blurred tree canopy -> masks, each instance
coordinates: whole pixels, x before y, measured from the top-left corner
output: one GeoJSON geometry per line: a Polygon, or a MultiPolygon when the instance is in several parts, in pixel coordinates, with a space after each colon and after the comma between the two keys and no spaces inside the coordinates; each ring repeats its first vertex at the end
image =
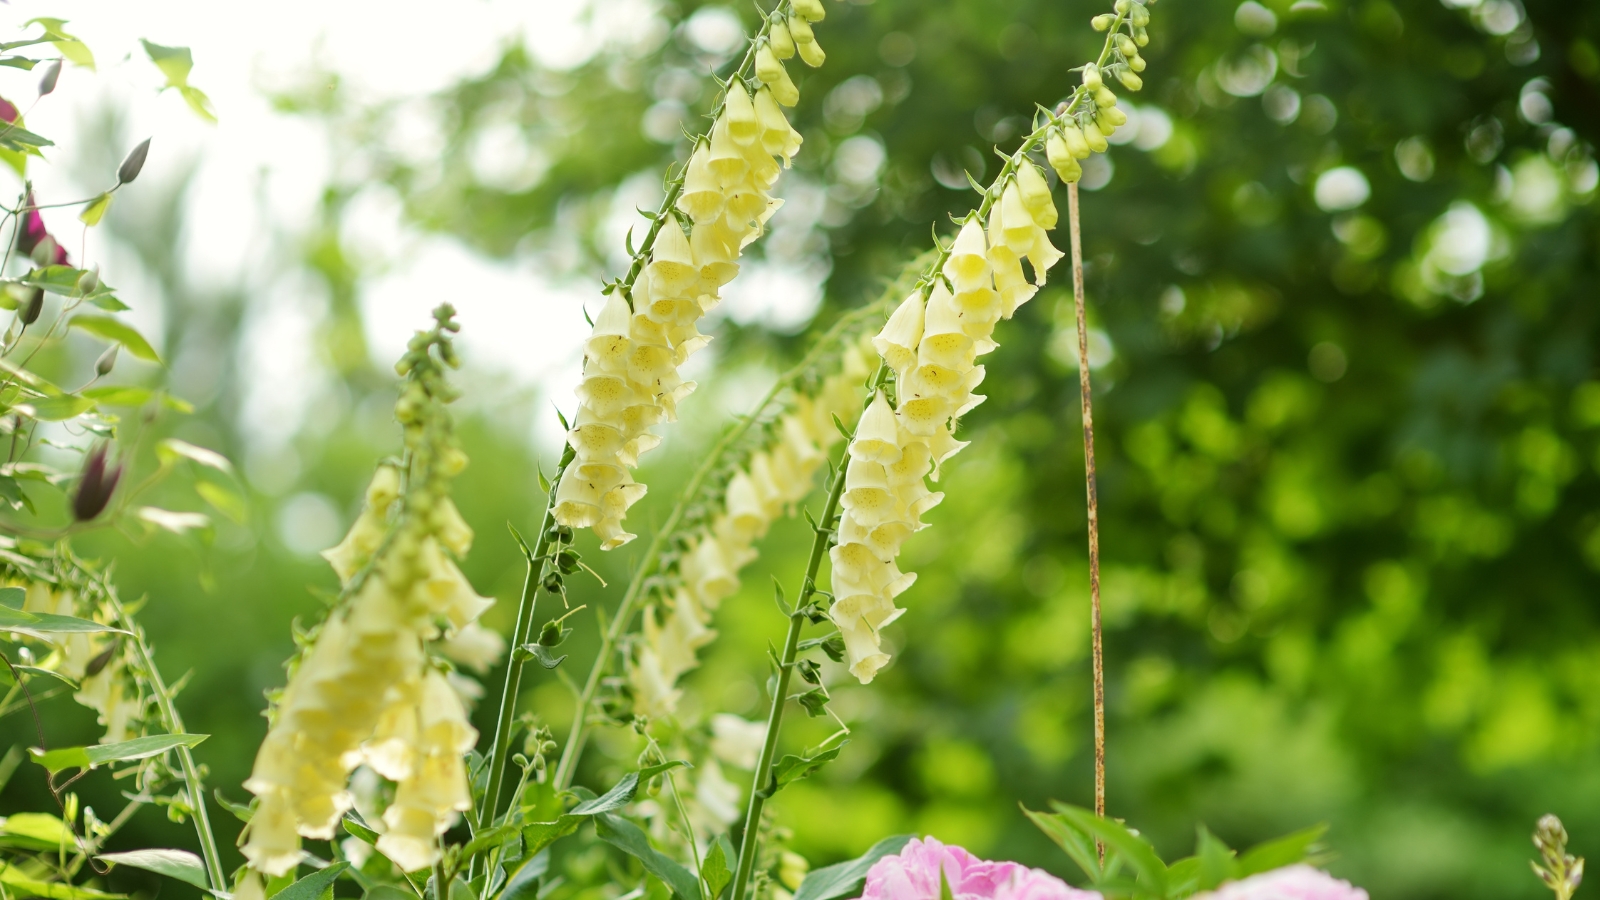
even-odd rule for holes
{"type": "MultiPolygon", "coordinates": [[[[1110,810],[1177,852],[1200,820],[1236,846],[1325,819],[1340,873],[1382,897],[1537,897],[1525,836],[1540,813],[1560,813],[1582,854],[1600,855],[1600,420],[1596,139],[1600,134],[1600,7],[1547,0],[1167,0],[1154,8],[1148,72],[1108,164],[1085,170],[1083,206],[1099,452],[1108,659],[1110,810]]],[[[893,830],[923,830],[986,854],[1066,868],[1015,806],[1090,797],[1087,574],[1074,329],[1066,270],[1009,324],[963,438],[975,441],[941,484],[948,498],[905,552],[920,577],[890,633],[897,661],[868,688],[838,688],[836,708],[859,728],[841,762],[776,801],[795,848],[818,863],[854,855],[893,830]]],[[[351,199],[377,189],[398,196],[410,225],[592,285],[617,271],[628,210],[657,200],[662,170],[687,154],[681,127],[711,102],[707,70],[727,61],[751,8],[682,2],[625,14],[606,47],[570,70],[544,68],[514,39],[495,66],[437,96],[367,107],[319,74],[280,102],[332,127],[341,168],[292,253],[326,284],[326,315],[316,332],[331,405],[293,440],[299,488],[354,502],[372,462],[393,445],[384,362],[367,358],[357,301],[365,264],[339,238],[351,199]]],[[[873,291],[975,201],[962,170],[981,178],[1042,105],[1064,96],[1099,39],[1085,26],[1098,7],[1040,0],[829,2],[826,66],[805,76],[796,123],[806,138],[773,228],[746,267],[763,288],[827,277],[815,315],[802,291],[734,304],[717,332],[718,379],[771,367],[873,291]]],[[[281,683],[291,615],[309,615],[332,574],[290,555],[268,532],[284,491],[261,492],[254,522],[201,549],[136,554],[108,539],[128,591],[149,590],[148,629],[195,678],[183,699],[216,785],[234,798],[262,730],[260,690],[281,683]]],[[[503,601],[488,621],[507,626],[522,570],[499,522],[531,523],[540,512],[528,423],[549,406],[479,408],[463,428],[474,463],[458,485],[458,504],[485,539],[466,574],[503,601]]],[[[722,635],[690,682],[702,706],[754,714],[765,642],[783,627],[768,605],[765,572],[793,581],[804,555],[803,525],[776,529],[717,624],[722,635]]],[[[199,298],[159,263],[168,297],[175,363],[240,341],[246,309],[267,297],[199,298]]],[[[718,412],[711,399],[693,398],[681,434],[641,477],[653,486],[641,522],[665,506],[718,412]]],[[[226,378],[194,424],[227,451],[246,453],[226,378]]],[[[533,709],[559,726],[566,690],[549,679],[527,687],[533,709]]],[[[618,591],[587,587],[574,600],[614,605],[618,591]]],[[[603,559],[607,578],[627,570],[628,547],[603,559]]],[[[135,245],[156,260],[166,245],[150,231],[135,245]]],[[[574,658],[593,652],[593,624],[579,631],[574,658]]],[[[581,314],[530,296],[549,317],[581,314]]],[[[627,759],[628,732],[606,741],[627,759]]]]}

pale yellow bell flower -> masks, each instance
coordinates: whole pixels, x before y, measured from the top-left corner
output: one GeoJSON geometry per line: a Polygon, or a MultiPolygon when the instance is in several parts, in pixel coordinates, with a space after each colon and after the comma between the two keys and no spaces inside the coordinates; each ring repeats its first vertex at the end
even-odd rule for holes
{"type": "Polygon", "coordinates": [[[470,550],[474,537],[474,533],[450,498],[446,497],[438,500],[429,514],[429,525],[441,544],[457,557],[465,557],[470,550]]]}
{"type": "Polygon", "coordinates": [[[876,394],[859,421],[849,450],[853,466],[856,459],[890,466],[900,460],[902,452],[899,442],[899,428],[897,420],[884,392],[880,390],[876,394]]]}
{"type": "Polygon", "coordinates": [[[1035,222],[1046,230],[1054,229],[1058,220],[1058,214],[1053,202],[1051,192],[1043,175],[1030,161],[1023,160],[1017,171],[1017,184],[1024,204],[1035,222]]]}
{"type": "MultiPolygon", "coordinates": [[[[652,280],[652,288],[666,297],[681,296],[699,276],[699,270],[694,261],[690,244],[675,213],[668,212],[664,218],[651,251],[651,261],[646,268],[652,280]]],[[[716,158],[713,154],[713,168],[716,158]]]]}
{"type": "Polygon", "coordinates": [[[917,360],[919,365],[934,364],[949,367],[963,372],[971,366],[975,354],[973,339],[967,335],[961,320],[961,311],[950,292],[940,282],[929,294],[922,338],[918,345],[917,360]]]}
{"type": "Polygon", "coordinates": [[[909,294],[895,310],[884,327],[872,341],[874,347],[890,368],[898,372],[905,371],[916,364],[917,348],[922,338],[925,321],[924,299],[920,290],[909,294]]]}
{"type": "Polygon", "coordinates": [[[321,554],[334,569],[342,583],[347,583],[365,564],[381,543],[387,532],[387,523],[382,515],[367,507],[358,516],[351,529],[339,544],[321,554]]]}
{"type": "MultiPolygon", "coordinates": [[[[685,177],[685,181],[676,206],[698,224],[713,221],[721,215],[724,207],[724,197],[719,179],[710,164],[710,146],[703,141],[697,144],[690,158],[685,177]]],[[[759,113],[759,96],[758,92],[757,109],[759,113]]]]}
{"type": "Polygon", "coordinates": [[[452,630],[439,645],[439,651],[448,659],[481,675],[486,674],[504,655],[507,645],[505,638],[498,632],[475,621],[460,628],[452,630]]]}
{"type": "Polygon", "coordinates": [[[750,95],[742,81],[736,78],[730,81],[725,95],[724,114],[727,118],[728,134],[735,143],[746,146],[757,143],[760,136],[761,129],[750,95]]]}
{"type": "Polygon", "coordinates": [[[786,168],[799,149],[803,138],[790,124],[769,88],[763,87],[754,94],[753,103],[757,117],[761,125],[761,145],[763,150],[773,156],[781,157],[786,168]]]}
{"type": "Polygon", "coordinates": [[[950,281],[955,293],[962,293],[990,286],[990,275],[986,252],[987,246],[982,226],[975,217],[969,217],[959,231],[942,271],[950,281]]]}
{"type": "Polygon", "coordinates": [[[260,800],[248,826],[248,842],[241,848],[252,869],[272,877],[281,876],[297,866],[302,858],[301,841],[295,826],[294,815],[285,792],[274,790],[260,795],[260,800]]]}
{"type": "Polygon", "coordinates": [[[1021,257],[1003,244],[991,244],[989,257],[994,273],[996,288],[1001,298],[1002,317],[1009,319],[1018,307],[1033,297],[1038,288],[1027,280],[1021,265],[1021,257]]]}
{"type": "Polygon", "coordinates": [[[602,519],[593,526],[594,533],[601,541],[601,549],[606,550],[615,549],[635,539],[637,535],[628,532],[624,529],[621,517],[610,517],[602,519]]]}
{"type": "Polygon", "coordinates": [[[728,713],[719,713],[712,716],[710,723],[712,732],[710,748],[714,757],[722,762],[739,769],[754,770],[765,738],[766,723],[758,721],[748,721],[739,716],[728,713]]]}
{"type": "Polygon", "coordinates": [[[627,301],[620,291],[614,291],[607,297],[594,323],[593,331],[585,346],[586,370],[592,369],[598,372],[615,373],[625,370],[625,364],[629,343],[629,323],[632,313],[627,301]]]}
{"type": "Polygon", "coordinates": [[[853,629],[841,629],[841,635],[845,643],[847,664],[850,672],[863,685],[870,684],[878,673],[890,660],[890,656],[881,650],[881,639],[876,631],[867,626],[853,629]]]}

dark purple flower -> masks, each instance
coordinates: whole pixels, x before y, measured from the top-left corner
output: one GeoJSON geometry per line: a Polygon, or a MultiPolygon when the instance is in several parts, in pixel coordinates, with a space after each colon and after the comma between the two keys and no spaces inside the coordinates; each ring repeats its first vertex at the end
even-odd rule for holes
{"type": "Polygon", "coordinates": [[[82,522],[93,520],[106,509],[124,470],[120,463],[108,472],[107,467],[108,445],[102,444],[93,449],[87,459],[73,501],[73,511],[76,520],[82,522]]]}
{"type": "Polygon", "coordinates": [[[38,245],[46,238],[50,238],[55,245],[55,250],[51,263],[58,265],[70,265],[68,254],[62,246],[49,234],[39,210],[32,208],[36,201],[30,191],[25,198],[25,206],[30,208],[24,215],[22,227],[18,232],[17,241],[17,250],[24,255],[30,256],[38,245]]]}
{"type": "Polygon", "coordinates": [[[14,123],[17,119],[19,114],[16,106],[2,97],[0,97],[0,119],[7,123],[14,123]]]}

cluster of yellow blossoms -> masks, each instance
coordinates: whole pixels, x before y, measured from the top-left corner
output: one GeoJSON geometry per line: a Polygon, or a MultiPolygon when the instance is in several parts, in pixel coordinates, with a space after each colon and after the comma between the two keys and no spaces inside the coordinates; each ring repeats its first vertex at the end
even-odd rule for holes
{"type": "Polygon", "coordinates": [[[794,0],[789,16],[776,14],[757,44],[754,93],[739,76],[730,80],[709,138],[697,140],[674,204],[655,221],[655,239],[632,287],[618,284],[610,293],[585,348],[584,377],[577,391],[580,407],[567,439],[577,454],[558,484],[554,516],[563,526],[593,528],[607,550],[634,539],[622,526],[627,511],[647,490],[630,476],[641,455],[661,442],[648,428],[676,419],[677,404],[696,387],[678,374],[686,359],[710,341],[696,329],[699,319],[720,301],[720,290],[737,275],[742,249],[758,238],[782,201],[770,196],[781,172],[799,149],[801,139],[780,108],[798,103],[799,93],[779,59],[798,54],[813,67],[824,59],[809,24],[824,17],[819,0],[794,0]]]}
{"type": "Polygon", "coordinates": [[[697,650],[716,636],[708,626],[711,613],[739,587],[738,571],[757,556],[752,544],[764,537],[771,523],[812,490],[815,474],[842,437],[834,423],[835,416],[848,427],[860,413],[859,387],[875,367],[869,335],[845,348],[838,370],[822,380],[814,394],[796,394],[792,408],[774,424],[775,440],[766,448],[755,452],[728,482],[720,509],[692,539],[679,567],[678,582],[670,603],[645,611],[642,641],[636,645],[628,670],[637,714],[654,717],[673,714],[681,692],[675,687],[679,677],[697,665],[697,650]]]}
{"type": "MultiPolygon", "coordinates": [[[[119,637],[100,633],[75,632],[41,635],[55,649],[41,665],[79,684],[74,700],[96,711],[99,724],[105,728],[101,743],[114,743],[135,737],[146,706],[119,637]]],[[[84,595],[70,587],[32,581],[25,585],[24,611],[76,617],[100,621],[111,621],[103,610],[79,608],[84,595]]]]}
{"type": "Polygon", "coordinates": [[[992,329],[1034,295],[1049,269],[1062,255],[1047,238],[1058,217],[1044,175],[1024,158],[1015,175],[1004,183],[985,229],[974,215],[965,222],[932,285],[909,294],[872,342],[883,360],[896,374],[897,407],[880,390],[863,415],[850,446],[837,544],[830,550],[832,607],[829,614],[844,639],[850,672],[867,684],[890,658],[881,645],[881,629],[904,612],[893,601],[915,581],[915,574],[901,572],[894,562],[906,537],[926,526],[920,517],[942,500],[943,494],[930,492],[924,478],[937,480],[941,463],[966,445],[951,435],[957,419],[985,399],[973,393],[985,375],[976,358],[997,348],[992,329]],[[1021,260],[1027,259],[1035,275],[1032,283],[1024,274],[1021,260]]]}
{"type": "Polygon", "coordinates": [[[404,428],[408,463],[404,485],[399,466],[382,465],[368,488],[365,508],[344,541],[324,554],[344,584],[349,600],[330,615],[295,669],[274,710],[272,723],[245,786],[259,798],[243,851],[253,870],[275,876],[290,870],[301,860],[300,838],[330,839],[354,799],[346,784],[351,771],[363,764],[398,784],[392,802],[373,827],[382,833],[376,847],[405,872],[427,867],[439,859],[438,838],[471,803],[463,757],[477,740],[460,697],[429,659],[427,642],[468,628],[493,602],[475,592],[453,561],[467,554],[473,535],[446,494],[449,482],[468,462],[453,437],[444,404],[454,397],[429,349],[436,345],[443,360],[454,358],[443,332],[455,330],[448,308],[440,308],[440,328],[417,336],[400,368],[409,377],[395,410],[404,428]]]}

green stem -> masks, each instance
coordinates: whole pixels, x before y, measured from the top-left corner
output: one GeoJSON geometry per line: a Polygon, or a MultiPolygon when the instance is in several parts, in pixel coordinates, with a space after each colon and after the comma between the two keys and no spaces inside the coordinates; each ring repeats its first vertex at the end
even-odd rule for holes
{"type": "MultiPolygon", "coordinates": [[[[190,748],[186,746],[176,748],[191,807],[191,813],[202,850],[208,878],[213,889],[226,891],[228,883],[221,864],[219,849],[209,818],[204,785],[190,748]]],[[[141,628],[131,619],[109,585],[101,584],[102,588],[124,629],[130,632],[147,677],[154,691],[163,725],[170,734],[183,734],[187,733],[170,691],[155,664],[141,628]]]]}
{"type": "MultiPolygon", "coordinates": [[[[849,452],[848,441],[833,472],[827,500],[821,518],[814,527],[814,537],[802,587],[789,614],[789,625],[782,652],[776,685],[772,695],[765,738],[754,773],[731,900],[743,900],[753,869],[758,848],[761,816],[766,800],[775,790],[773,763],[786,704],[790,681],[806,616],[803,612],[816,592],[816,577],[822,559],[834,539],[834,522],[844,488],[849,452]]],[[[881,366],[875,382],[881,382],[885,373],[881,366]]]]}
{"type": "Polygon", "coordinates": [[[601,646],[577,700],[572,727],[552,781],[557,792],[569,788],[588,738],[588,712],[599,686],[610,669],[613,649],[630,624],[645,581],[654,570],[661,549],[674,533],[686,510],[696,498],[704,481],[722,460],[728,450],[738,442],[761,417],[782,391],[811,369],[848,329],[875,313],[881,314],[900,285],[898,279],[879,299],[840,317],[797,364],[782,375],[749,413],[719,439],[686,484],[665,521],[652,538],[626,590],[616,615],[603,635],[601,646]]]}
{"type": "Polygon", "coordinates": [[[509,759],[509,746],[514,727],[515,707],[525,658],[520,649],[530,642],[538,591],[548,567],[549,536],[555,525],[554,514],[556,494],[563,474],[576,454],[569,445],[565,450],[549,488],[547,506],[535,545],[528,559],[528,570],[511,643],[493,743],[486,764],[489,768],[489,779],[479,817],[480,827],[493,827],[497,816],[500,796],[509,759]]]}

